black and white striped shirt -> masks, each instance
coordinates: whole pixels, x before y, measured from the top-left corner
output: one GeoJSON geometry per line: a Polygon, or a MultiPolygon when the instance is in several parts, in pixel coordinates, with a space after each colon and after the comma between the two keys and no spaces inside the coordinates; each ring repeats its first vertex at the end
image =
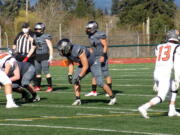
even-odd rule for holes
{"type": "Polygon", "coordinates": [[[35,46],[35,44],[33,40],[30,40],[30,36],[33,37],[33,35],[32,34],[28,35],[27,35],[22,32],[20,32],[17,36],[14,41],[14,45],[16,46],[16,51],[21,54],[24,55],[28,54],[30,50],[33,45],[35,46]]]}

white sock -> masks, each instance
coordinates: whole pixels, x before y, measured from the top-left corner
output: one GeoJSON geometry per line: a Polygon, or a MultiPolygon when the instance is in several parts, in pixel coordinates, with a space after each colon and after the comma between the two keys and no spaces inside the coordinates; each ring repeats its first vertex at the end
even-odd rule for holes
{"type": "Polygon", "coordinates": [[[148,103],[147,103],[143,105],[144,109],[147,110],[152,106],[148,103]]]}
{"type": "Polygon", "coordinates": [[[6,97],[8,103],[14,103],[12,96],[12,94],[7,94],[6,97]]]}
{"type": "Polygon", "coordinates": [[[175,110],[175,105],[174,104],[170,104],[169,106],[169,110],[175,110]]]}

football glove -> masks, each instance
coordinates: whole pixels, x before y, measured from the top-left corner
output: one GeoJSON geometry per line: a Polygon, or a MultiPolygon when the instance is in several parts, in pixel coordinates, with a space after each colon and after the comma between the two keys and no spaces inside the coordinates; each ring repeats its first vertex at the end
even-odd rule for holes
{"type": "Polygon", "coordinates": [[[23,62],[27,62],[29,58],[29,57],[26,56],[23,61],[23,62]]]}
{"type": "Polygon", "coordinates": [[[79,76],[71,81],[73,82],[71,83],[78,85],[79,84],[81,79],[83,78],[79,76]]]}
{"type": "Polygon", "coordinates": [[[68,75],[68,80],[71,85],[72,83],[72,75],[68,75]]]}

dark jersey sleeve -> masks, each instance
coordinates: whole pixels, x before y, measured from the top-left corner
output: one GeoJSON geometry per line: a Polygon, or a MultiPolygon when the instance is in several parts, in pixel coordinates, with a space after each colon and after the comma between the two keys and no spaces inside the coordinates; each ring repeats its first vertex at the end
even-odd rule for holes
{"type": "Polygon", "coordinates": [[[107,37],[105,33],[103,32],[98,31],[94,36],[98,39],[106,39],[107,37]]]}
{"type": "Polygon", "coordinates": [[[44,34],[44,39],[52,40],[52,36],[49,34],[44,34]]]}
{"type": "Polygon", "coordinates": [[[15,39],[14,41],[14,45],[16,45],[17,41],[19,37],[19,36],[23,34],[23,32],[22,32],[18,33],[18,34],[15,39]]]}
{"type": "Polygon", "coordinates": [[[36,42],[34,38],[33,41],[33,46],[36,46],[36,42]]]}
{"type": "Polygon", "coordinates": [[[36,32],[30,31],[29,33],[29,37],[30,35],[33,39],[33,46],[36,46],[35,36],[36,38],[35,33],[36,32]]]}
{"type": "Polygon", "coordinates": [[[82,48],[78,50],[78,58],[84,51],[84,49],[82,48]]]}
{"type": "Polygon", "coordinates": [[[76,57],[76,58],[80,56],[84,51],[84,47],[83,47],[80,45],[74,45],[73,48],[72,52],[72,56],[76,57]]]}

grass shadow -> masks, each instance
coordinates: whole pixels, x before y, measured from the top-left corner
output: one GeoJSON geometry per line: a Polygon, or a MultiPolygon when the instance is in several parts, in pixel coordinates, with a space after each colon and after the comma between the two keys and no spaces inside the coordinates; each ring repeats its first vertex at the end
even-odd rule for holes
{"type": "Polygon", "coordinates": [[[103,103],[108,103],[109,101],[110,100],[102,99],[84,99],[86,100],[82,100],[80,101],[84,104],[93,103],[100,103],[98,102],[103,103]]]}
{"type": "MultiPolygon", "coordinates": [[[[53,91],[60,91],[58,90],[62,91],[67,90],[70,88],[65,86],[60,87],[60,86],[53,85],[52,88],[53,86],[53,91]]],[[[46,87],[48,87],[48,85],[42,85],[40,86],[44,89],[46,87]]],[[[43,91],[44,91],[44,90],[43,89],[43,91]]]]}
{"type": "MultiPolygon", "coordinates": [[[[123,91],[113,90],[114,95],[121,93],[123,93],[123,91]]],[[[104,92],[99,92],[98,95],[103,95],[107,93],[104,92]]]]}

